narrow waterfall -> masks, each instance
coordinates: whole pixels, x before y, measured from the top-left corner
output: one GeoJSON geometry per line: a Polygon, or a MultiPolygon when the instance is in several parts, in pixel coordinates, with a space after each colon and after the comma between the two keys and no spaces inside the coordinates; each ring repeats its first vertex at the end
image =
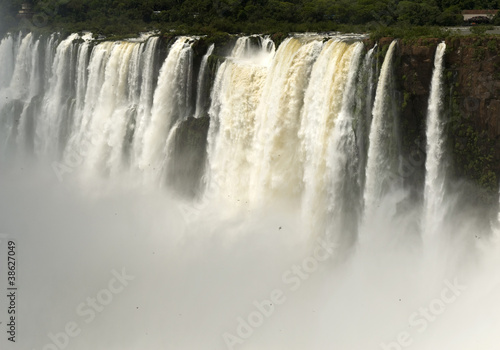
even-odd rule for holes
{"type": "Polygon", "coordinates": [[[204,92],[206,88],[206,80],[207,82],[206,70],[209,57],[212,55],[215,45],[216,44],[211,44],[208,49],[206,53],[203,57],[201,63],[197,81],[196,107],[195,118],[201,118],[204,108],[204,102],[203,98],[204,96],[204,92]]]}
{"type": "Polygon", "coordinates": [[[443,82],[444,56],[446,48],[446,43],[440,43],[437,47],[434,60],[434,68],[432,76],[429,100],[428,104],[426,134],[427,141],[426,152],[427,154],[425,166],[426,170],[424,194],[424,231],[428,234],[433,234],[438,229],[444,218],[446,175],[445,171],[446,161],[445,149],[446,145],[445,133],[444,129],[445,125],[445,120],[443,120],[443,82]]]}
{"type": "Polygon", "coordinates": [[[133,126],[132,149],[131,164],[136,165],[138,164],[143,151],[144,139],[144,134],[151,117],[151,109],[153,101],[153,97],[156,80],[155,74],[156,54],[156,50],[158,45],[159,39],[158,37],[151,37],[146,43],[141,60],[142,71],[140,73],[142,77],[138,104],[136,107],[136,117],[133,126]]]}
{"type": "Polygon", "coordinates": [[[344,238],[351,242],[355,242],[356,225],[360,218],[359,213],[361,206],[359,177],[360,165],[354,125],[356,94],[355,94],[360,62],[364,47],[363,43],[356,43],[354,47],[342,99],[342,106],[335,123],[333,132],[328,144],[326,167],[327,167],[327,211],[330,221],[328,226],[331,232],[335,232],[337,239],[344,238]]]}
{"type": "Polygon", "coordinates": [[[393,100],[391,85],[392,85],[392,65],[394,53],[397,42],[395,39],[390,45],[386,54],[381,70],[377,86],[375,99],[373,109],[373,117],[370,129],[368,154],[366,170],[366,180],[364,192],[364,197],[365,215],[369,215],[374,211],[382,197],[388,191],[392,181],[397,180],[397,167],[396,163],[398,158],[396,143],[397,131],[395,127],[393,108],[392,104],[393,100]]]}
{"type": "Polygon", "coordinates": [[[364,189],[365,181],[365,171],[363,171],[366,167],[367,162],[368,144],[368,139],[372,117],[372,109],[374,94],[374,82],[376,81],[375,72],[375,67],[374,53],[377,48],[377,44],[373,48],[369,49],[363,60],[363,62],[360,73],[358,77],[356,95],[356,108],[355,113],[356,131],[357,137],[356,137],[359,160],[359,166],[362,171],[358,171],[359,180],[358,180],[362,190],[364,189]]]}

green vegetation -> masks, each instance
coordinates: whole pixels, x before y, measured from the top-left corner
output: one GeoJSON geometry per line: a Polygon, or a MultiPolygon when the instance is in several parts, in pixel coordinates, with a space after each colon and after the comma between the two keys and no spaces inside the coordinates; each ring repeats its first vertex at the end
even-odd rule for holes
{"type": "Polygon", "coordinates": [[[456,90],[451,99],[451,110],[449,124],[449,133],[452,153],[455,164],[455,175],[460,178],[465,178],[471,180],[483,190],[475,194],[478,197],[470,200],[485,203],[491,203],[496,201],[498,190],[498,180],[495,170],[497,162],[495,155],[495,139],[490,136],[484,128],[479,127],[477,121],[468,109],[476,110],[475,102],[469,102],[475,106],[467,106],[466,101],[460,103],[460,98],[456,90]]]}
{"type": "Polygon", "coordinates": [[[471,27],[471,32],[474,34],[478,35],[482,35],[486,34],[486,31],[489,30],[493,29],[493,26],[473,26],[475,27],[471,27]]]}
{"type": "Polygon", "coordinates": [[[377,27],[370,31],[370,38],[376,41],[383,37],[403,38],[410,41],[419,38],[445,38],[449,36],[450,32],[442,27],[430,26],[412,26],[404,23],[391,26],[383,27],[384,26],[377,27]]]}
{"type": "MultiPolygon", "coordinates": [[[[35,17],[30,21],[25,20],[18,23],[16,16],[23,0],[3,0],[0,4],[0,32],[15,27],[62,29],[68,32],[76,32],[86,30],[105,35],[121,35],[156,29],[166,33],[189,34],[240,33],[282,33],[312,31],[334,31],[373,32],[376,38],[383,35],[400,36],[431,36],[439,31],[432,26],[457,25],[462,23],[461,10],[480,8],[487,9],[498,8],[500,0],[360,0],[356,1],[340,0],[291,0],[287,1],[269,0],[64,0],[43,0],[33,1],[35,17]]],[[[494,20],[500,23],[498,15],[494,20]]]]}
{"type": "Polygon", "coordinates": [[[17,23],[16,14],[20,7],[20,1],[5,1],[1,0],[0,3],[0,34],[4,33],[7,29],[14,27],[17,23]]]}

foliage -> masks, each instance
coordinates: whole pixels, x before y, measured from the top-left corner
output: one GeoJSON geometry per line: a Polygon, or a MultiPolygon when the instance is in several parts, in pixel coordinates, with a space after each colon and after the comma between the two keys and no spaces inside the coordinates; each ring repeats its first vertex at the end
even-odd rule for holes
{"type": "MultiPolygon", "coordinates": [[[[455,174],[459,177],[471,180],[481,188],[482,192],[478,194],[480,202],[489,202],[495,197],[498,192],[498,180],[495,170],[497,162],[495,156],[495,139],[489,136],[485,129],[479,126],[471,114],[465,109],[461,108],[460,98],[456,90],[450,100],[451,107],[451,111],[448,131],[451,143],[451,148],[455,165],[455,174]]],[[[454,79],[448,79],[450,84],[454,79]]]]}
{"type": "Polygon", "coordinates": [[[370,39],[371,39],[376,41],[383,37],[392,37],[410,40],[418,38],[446,38],[451,34],[445,29],[440,27],[428,26],[413,26],[406,24],[399,24],[394,26],[386,27],[380,27],[375,29],[370,32],[370,39]]]}
{"type": "Polygon", "coordinates": [[[471,32],[476,35],[484,35],[488,29],[489,30],[493,29],[493,27],[491,26],[478,25],[476,26],[471,27],[471,32]]]}
{"type": "MultiPolygon", "coordinates": [[[[367,32],[402,31],[405,36],[412,33],[404,32],[404,28],[444,25],[448,26],[462,23],[461,10],[475,8],[498,8],[498,0],[360,0],[356,1],[340,0],[166,0],[35,0],[33,8],[38,17],[33,26],[38,27],[62,28],[66,31],[77,31],[86,30],[105,35],[119,35],[154,29],[158,29],[164,32],[174,31],[181,34],[207,34],[220,32],[233,33],[287,33],[295,31],[329,31],[342,29],[350,31],[367,32]]],[[[1,0],[0,5],[0,32],[18,26],[16,15],[24,0],[1,0]]],[[[495,21],[500,24],[500,19],[497,15],[495,21]]],[[[417,33],[424,30],[419,28],[417,33]]]]}

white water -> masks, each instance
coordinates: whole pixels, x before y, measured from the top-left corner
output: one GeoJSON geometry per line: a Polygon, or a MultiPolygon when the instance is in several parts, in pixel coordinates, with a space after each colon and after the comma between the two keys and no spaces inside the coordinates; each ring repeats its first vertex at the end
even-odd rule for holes
{"type": "MultiPolygon", "coordinates": [[[[357,145],[359,160],[359,165],[361,169],[365,169],[367,160],[368,136],[372,118],[372,109],[374,94],[374,80],[376,79],[374,65],[374,53],[378,45],[376,45],[367,52],[363,60],[363,64],[357,82],[358,88],[356,95],[357,100],[355,113],[356,117],[356,122],[357,145]]],[[[364,190],[365,178],[365,171],[359,171],[358,173],[361,190],[364,190]]]]}
{"type": "Polygon", "coordinates": [[[292,39],[287,39],[278,50],[269,71],[256,112],[257,117],[255,131],[252,141],[252,167],[249,184],[251,189],[250,197],[253,201],[261,202],[274,197],[283,197],[292,198],[300,194],[302,169],[299,156],[297,152],[301,146],[298,131],[300,123],[300,115],[304,102],[303,102],[313,64],[320,53],[322,43],[316,40],[311,41],[292,39]],[[291,152],[287,150],[296,150],[291,152]]]}
{"type": "Polygon", "coordinates": [[[211,181],[215,182],[224,197],[234,201],[248,202],[249,196],[249,181],[252,164],[247,150],[251,150],[256,128],[257,110],[265,84],[274,50],[254,50],[250,45],[250,37],[238,38],[230,56],[218,69],[214,84],[212,96],[212,104],[209,111],[211,121],[208,139],[209,145],[208,155],[209,155],[211,181]]]}
{"type": "Polygon", "coordinates": [[[361,202],[359,176],[359,157],[354,126],[355,110],[355,95],[358,69],[364,47],[363,43],[357,43],[354,49],[342,98],[342,107],[336,120],[333,132],[328,144],[327,159],[326,165],[327,169],[327,194],[327,214],[330,219],[329,227],[336,226],[337,230],[333,229],[338,239],[346,239],[351,242],[355,241],[356,227],[348,222],[358,223],[359,219],[357,211],[359,210],[361,202]]]}
{"type": "Polygon", "coordinates": [[[303,175],[304,190],[302,196],[302,208],[303,216],[314,229],[318,229],[317,225],[322,223],[329,210],[328,200],[331,199],[331,186],[329,174],[329,161],[332,156],[328,148],[336,126],[336,120],[343,107],[344,88],[349,76],[352,56],[356,45],[348,45],[342,41],[332,39],[326,43],[312,70],[310,82],[305,96],[299,133],[299,137],[302,143],[301,154],[304,166],[303,175]]]}
{"type": "Polygon", "coordinates": [[[445,120],[443,120],[443,63],[446,47],[446,43],[440,43],[437,47],[434,62],[434,69],[432,77],[430,93],[428,105],[426,134],[427,140],[426,152],[427,154],[425,166],[426,168],[426,175],[424,193],[424,232],[433,235],[438,234],[439,226],[443,221],[446,211],[445,188],[446,180],[445,165],[447,160],[445,156],[446,141],[445,134],[445,120]]]}
{"type": "Polygon", "coordinates": [[[394,167],[395,155],[394,135],[396,131],[394,127],[394,118],[391,103],[393,98],[391,89],[392,77],[392,65],[394,52],[397,42],[395,39],[390,45],[387,52],[381,69],[376,91],[376,95],[373,108],[373,117],[370,128],[368,154],[366,170],[366,181],[364,193],[365,214],[370,215],[374,212],[383,196],[394,183],[397,174],[394,167]]]}
{"type": "Polygon", "coordinates": [[[168,139],[170,131],[175,122],[183,120],[188,117],[190,106],[192,63],[192,58],[191,39],[187,37],[180,37],[172,46],[167,57],[160,70],[158,81],[158,85],[154,93],[151,114],[151,119],[145,131],[144,138],[143,152],[139,164],[139,168],[144,172],[146,183],[161,182],[161,176],[165,170],[168,153],[166,146],[166,140],[168,139]]]}
{"type": "Polygon", "coordinates": [[[205,83],[207,79],[206,74],[206,69],[209,57],[212,55],[215,45],[216,44],[211,44],[208,49],[206,53],[203,57],[201,63],[198,77],[197,82],[197,90],[196,109],[195,118],[200,118],[203,110],[203,94],[205,87],[205,83]]]}
{"type": "MultiPolygon", "coordinates": [[[[178,135],[200,135],[181,133],[185,121],[198,113],[199,77],[193,77],[193,37],[179,37],[166,49],[162,39],[151,37],[147,41],[91,43],[90,37],[80,43],[57,36],[13,35],[0,42],[0,98],[0,233],[17,240],[19,291],[17,344],[0,337],[1,349],[55,350],[53,335],[60,336],[69,322],[75,322],[82,332],[68,339],[67,349],[83,350],[136,349],[232,349],[229,334],[239,338],[233,349],[399,349],[398,339],[411,339],[413,349],[497,349],[500,320],[498,243],[490,241],[491,229],[484,225],[483,208],[465,208],[467,201],[460,198],[461,186],[439,173],[438,179],[456,189],[453,197],[446,192],[432,192],[445,210],[438,232],[439,254],[428,254],[419,223],[429,201],[406,201],[404,183],[397,183],[398,137],[391,72],[395,64],[395,42],[389,47],[380,71],[373,107],[371,103],[375,80],[374,51],[364,47],[358,36],[302,35],[286,39],[276,50],[269,38],[240,37],[228,58],[219,65],[210,95],[206,179],[208,189],[198,202],[174,196],[165,173],[177,165],[172,161],[178,135]],[[124,270],[135,278],[109,301],[106,297],[113,270],[124,270]],[[331,257],[325,262],[318,253],[318,238],[334,240],[331,257]],[[446,281],[466,286],[454,299],[446,281]],[[282,291],[284,303],[267,302],[274,290],[282,291]],[[241,319],[253,323],[252,334],[241,334],[241,319]],[[87,298],[98,299],[94,319],[87,298]],[[256,303],[267,309],[260,323],[256,303]],[[433,309],[430,319],[421,314],[423,307],[433,309]]],[[[439,96],[433,76],[430,106],[438,106],[439,96]]],[[[0,236],[0,259],[6,258],[5,236],[0,236]]],[[[443,133],[428,137],[429,144],[440,145],[443,133]]],[[[6,271],[0,267],[0,288],[5,288],[6,271]]],[[[7,298],[0,298],[0,310],[7,310],[7,298]]],[[[441,165],[445,154],[437,148],[438,158],[441,165]]],[[[206,151],[192,146],[193,153],[206,151]]],[[[427,166],[426,179],[433,179],[427,166]]],[[[0,322],[8,323],[3,311],[0,322]]]]}
{"type": "Polygon", "coordinates": [[[11,80],[14,69],[14,62],[12,54],[14,50],[14,39],[10,36],[3,38],[0,44],[0,61],[6,66],[2,70],[0,74],[0,89],[6,88],[9,84],[11,80]]]}

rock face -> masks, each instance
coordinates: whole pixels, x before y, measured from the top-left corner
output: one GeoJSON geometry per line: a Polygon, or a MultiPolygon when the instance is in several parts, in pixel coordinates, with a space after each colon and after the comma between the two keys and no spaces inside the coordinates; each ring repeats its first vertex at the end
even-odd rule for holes
{"type": "MultiPolygon", "coordinates": [[[[493,37],[454,37],[446,39],[447,48],[445,56],[445,88],[447,92],[444,102],[445,119],[447,123],[449,150],[452,155],[451,174],[470,180],[484,189],[484,193],[477,195],[483,199],[490,194],[497,193],[500,166],[500,39],[493,37]]],[[[443,40],[430,38],[411,41],[401,40],[398,44],[397,58],[395,66],[395,76],[401,108],[401,131],[403,139],[403,149],[405,156],[410,157],[425,151],[425,128],[427,107],[436,46],[443,40]]],[[[413,181],[417,183],[421,181],[424,170],[422,164],[416,172],[413,181]]],[[[382,48],[392,41],[392,38],[382,38],[378,44],[382,48]]]]}
{"type": "Polygon", "coordinates": [[[500,98],[500,39],[494,38],[475,38],[467,37],[465,38],[455,38],[447,42],[450,48],[446,61],[449,71],[456,75],[457,92],[465,99],[463,104],[464,112],[474,119],[476,124],[487,131],[490,137],[497,137],[500,133],[500,124],[498,123],[500,98]]]}
{"type": "Polygon", "coordinates": [[[454,142],[453,147],[458,173],[474,180],[484,189],[494,192],[498,191],[498,181],[500,170],[500,39],[493,37],[456,37],[447,40],[448,51],[445,57],[447,82],[450,87],[450,103],[452,112],[451,135],[454,142]]]}

